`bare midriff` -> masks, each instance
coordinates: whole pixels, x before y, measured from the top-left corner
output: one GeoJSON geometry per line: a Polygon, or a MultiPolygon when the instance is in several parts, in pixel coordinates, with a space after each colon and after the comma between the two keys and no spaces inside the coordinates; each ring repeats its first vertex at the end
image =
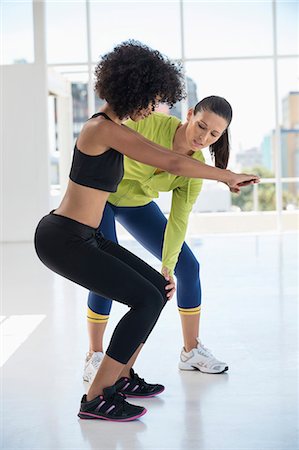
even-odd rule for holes
{"type": "Polygon", "coordinates": [[[105,205],[109,196],[110,192],[108,192],[92,188],[79,185],[69,180],[68,188],[60,205],[54,212],[54,214],[61,215],[72,219],[89,226],[96,228],[100,225],[105,205]]]}

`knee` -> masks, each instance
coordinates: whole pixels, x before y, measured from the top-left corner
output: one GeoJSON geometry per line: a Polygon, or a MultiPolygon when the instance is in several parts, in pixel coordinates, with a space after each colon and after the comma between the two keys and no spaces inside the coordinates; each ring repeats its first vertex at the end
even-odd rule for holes
{"type": "Polygon", "coordinates": [[[191,255],[189,255],[181,261],[179,261],[176,267],[175,274],[178,279],[183,280],[188,280],[189,282],[193,280],[197,280],[199,278],[200,270],[200,265],[198,261],[192,253],[191,255]]]}
{"type": "Polygon", "coordinates": [[[154,316],[159,315],[161,311],[164,307],[167,301],[166,293],[163,297],[163,295],[158,289],[154,288],[152,290],[145,295],[143,299],[143,304],[146,309],[147,309],[148,313],[153,315],[154,316]]]}
{"type": "Polygon", "coordinates": [[[112,302],[110,299],[107,299],[91,291],[90,290],[88,297],[88,308],[94,312],[94,313],[102,315],[109,315],[111,310],[112,302]]]}

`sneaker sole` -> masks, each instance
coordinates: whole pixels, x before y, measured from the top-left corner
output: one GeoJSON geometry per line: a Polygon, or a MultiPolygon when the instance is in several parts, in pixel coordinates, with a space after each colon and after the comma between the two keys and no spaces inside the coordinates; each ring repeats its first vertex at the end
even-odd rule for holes
{"type": "Polygon", "coordinates": [[[139,414],[138,415],[123,419],[113,419],[109,417],[105,416],[103,416],[91,413],[79,411],[78,416],[80,419],[87,420],[103,420],[115,422],[126,422],[135,420],[143,416],[147,411],[148,410],[144,408],[144,410],[139,414]]]}
{"type": "Polygon", "coordinates": [[[156,396],[162,393],[165,389],[166,388],[164,388],[159,391],[155,393],[148,395],[135,395],[131,393],[128,393],[121,391],[120,392],[124,393],[126,397],[135,398],[151,398],[156,396]]]}
{"type": "Polygon", "coordinates": [[[213,371],[205,370],[194,365],[190,365],[185,363],[179,363],[179,369],[182,370],[188,371],[192,371],[196,370],[202,372],[200,373],[213,374],[221,374],[227,371],[228,371],[228,366],[225,366],[223,370],[221,371],[213,371]]]}

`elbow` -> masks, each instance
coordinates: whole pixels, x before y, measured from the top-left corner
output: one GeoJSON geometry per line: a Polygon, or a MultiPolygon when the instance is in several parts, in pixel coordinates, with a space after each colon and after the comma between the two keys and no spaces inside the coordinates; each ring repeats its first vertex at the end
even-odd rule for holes
{"type": "Polygon", "coordinates": [[[171,156],[173,157],[169,158],[167,171],[170,173],[177,175],[181,175],[182,166],[181,161],[181,160],[173,155],[171,156]]]}

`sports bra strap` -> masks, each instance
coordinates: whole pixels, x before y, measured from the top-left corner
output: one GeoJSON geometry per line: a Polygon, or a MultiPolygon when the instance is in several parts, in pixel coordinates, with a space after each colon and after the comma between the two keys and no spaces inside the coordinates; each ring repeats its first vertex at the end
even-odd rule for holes
{"type": "Polygon", "coordinates": [[[92,117],[93,118],[97,117],[101,115],[105,117],[107,119],[111,121],[113,120],[105,113],[103,112],[100,112],[96,113],[90,117],[89,121],[92,117]]]}

